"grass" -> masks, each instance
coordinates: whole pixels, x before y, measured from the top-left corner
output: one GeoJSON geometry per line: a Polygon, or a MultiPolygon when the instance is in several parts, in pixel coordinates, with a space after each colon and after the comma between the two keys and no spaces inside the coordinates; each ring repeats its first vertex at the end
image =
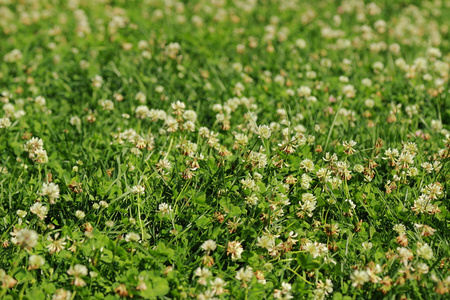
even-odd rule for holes
{"type": "Polygon", "coordinates": [[[319,1],[308,3],[301,1],[100,1],[0,0],[0,99],[3,109],[0,115],[0,271],[1,299],[114,299],[122,297],[152,299],[393,299],[446,299],[450,288],[449,259],[450,101],[448,95],[449,62],[449,5],[444,1],[319,1]]]}

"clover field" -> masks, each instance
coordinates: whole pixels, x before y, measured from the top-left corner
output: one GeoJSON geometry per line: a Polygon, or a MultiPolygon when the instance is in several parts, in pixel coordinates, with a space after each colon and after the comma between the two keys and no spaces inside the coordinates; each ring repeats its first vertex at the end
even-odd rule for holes
{"type": "Polygon", "coordinates": [[[448,299],[450,286],[450,108],[449,85],[450,57],[450,1],[439,0],[367,1],[233,0],[0,0],[0,299],[108,299],[448,299]]]}

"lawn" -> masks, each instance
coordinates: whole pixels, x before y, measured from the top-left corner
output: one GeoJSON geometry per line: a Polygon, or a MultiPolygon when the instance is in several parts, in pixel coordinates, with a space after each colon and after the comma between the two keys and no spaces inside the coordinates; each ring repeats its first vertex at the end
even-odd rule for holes
{"type": "Polygon", "coordinates": [[[327,0],[89,0],[0,0],[0,298],[37,300],[108,299],[448,299],[450,286],[450,105],[449,82],[450,60],[450,1],[327,0]]]}

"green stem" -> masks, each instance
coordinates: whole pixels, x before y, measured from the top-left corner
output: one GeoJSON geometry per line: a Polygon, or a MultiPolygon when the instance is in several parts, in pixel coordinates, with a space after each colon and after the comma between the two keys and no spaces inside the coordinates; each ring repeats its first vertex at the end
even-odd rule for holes
{"type": "Polygon", "coordinates": [[[144,240],[144,232],[143,225],[141,217],[141,211],[140,207],[141,201],[139,194],[137,200],[138,212],[138,216],[141,230],[142,240],[144,240]]]}

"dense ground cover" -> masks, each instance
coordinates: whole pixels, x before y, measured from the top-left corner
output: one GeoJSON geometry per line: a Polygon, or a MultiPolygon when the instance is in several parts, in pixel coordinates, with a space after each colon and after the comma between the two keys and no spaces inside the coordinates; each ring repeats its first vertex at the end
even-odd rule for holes
{"type": "Polygon", "coordinates": [[[0,0],[0,275],[2,299],[110,299],[122,297],[144,298],[251,299],[344,299],[355,298],[435,299],[448,297],[450,285],[449,217],[450,149],[449,51],[450,1],[389,1],[199,0],[195,1],[129,0],[0,0]]]}

